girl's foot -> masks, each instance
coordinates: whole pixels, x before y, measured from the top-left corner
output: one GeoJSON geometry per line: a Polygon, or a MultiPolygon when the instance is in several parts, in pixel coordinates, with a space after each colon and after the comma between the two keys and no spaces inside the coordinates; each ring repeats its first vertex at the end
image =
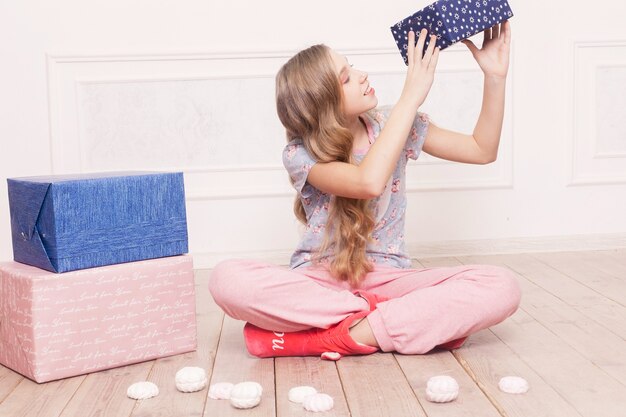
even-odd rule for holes
{"type": "Polygon", "coordinates": [[[259,357],[296,356],[319,356],[327,352],[335,352],[341,355],[362,355],[377,352],[378,348],[357,343],[350,337],[349,330],[353,322],[362,319],[368,315],[370,311],[363,311],[349,316],[341,322],[327,329],[320,329],[316,328],[297,332],[276,332],[265,330],[248,323],[244,326],[244,337],[249,354],[259,357]]]}

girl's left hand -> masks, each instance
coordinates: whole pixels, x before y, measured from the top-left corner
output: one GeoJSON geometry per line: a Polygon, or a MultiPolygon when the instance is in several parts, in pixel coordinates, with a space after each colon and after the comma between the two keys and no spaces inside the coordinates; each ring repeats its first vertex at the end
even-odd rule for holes
{"type": "Polygon", "coordinates": [[[467,39],[462,41],[469,49],[486,76],[492,76],[505,78],[508,71],[511,34],[510,22],[507,20],[500,25],[496,25],[484,31],[484,41],[481,49],[478,49],[472,41],[467,39]]]}

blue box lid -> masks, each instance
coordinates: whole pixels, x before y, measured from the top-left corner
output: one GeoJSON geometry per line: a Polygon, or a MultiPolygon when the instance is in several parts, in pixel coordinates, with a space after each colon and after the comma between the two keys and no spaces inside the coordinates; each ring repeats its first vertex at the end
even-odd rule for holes
{"type": "MultiPolygon", "coordinates": [[[[436,45],[442,50],[458,42],[508,19],[513,16],[508,0],[439,0],[398,22],[390,28],[395,41],[404,61],[408,66],[407,47],[409,30],[416,33],[416,41],[420,31],[424,28],[428,30],[428,34],[437,36],[436,45]]],[[[428,38],[423,49],[426,50],[430,42],[428,38]]]]}
{"type": "Polygon", "coordinates": [[[183,173],[135,172],[109,172],[103,173],[31,177],[7,179],[8,185],[14,257],[16,261],[32,265],[54,272],[64,272],[72,270],[181,254],[188,251],[183,173]]]}

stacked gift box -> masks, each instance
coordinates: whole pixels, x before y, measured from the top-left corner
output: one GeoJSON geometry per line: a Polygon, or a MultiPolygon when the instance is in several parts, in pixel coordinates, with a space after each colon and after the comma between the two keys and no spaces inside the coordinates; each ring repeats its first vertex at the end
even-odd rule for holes
{"type": "Polygon", "coordinates": [[[14,261],[0,263],[0,363],[39,383],[196,350],[195,296],[192,258],[186,254],[188,249],[183,173],[126,172],[8,179],[14,261]]]}

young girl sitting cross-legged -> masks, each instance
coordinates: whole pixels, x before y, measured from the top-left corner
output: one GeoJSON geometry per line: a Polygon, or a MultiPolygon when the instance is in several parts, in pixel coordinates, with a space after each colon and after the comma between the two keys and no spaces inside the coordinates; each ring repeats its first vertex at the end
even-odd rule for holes
{"type": "Polygon", "coordinates": [[[406,213],[405,170],[408,160],[417,158],[422,151],[439,158],[473,164],[485,164],[496,160],[502,125],[511,33],[510,25],[508,21],[484,31],[484,42],[480,50],[469,40],[464,41],[484,73],[484,89],[482,107],[472,135],[461,134],[435,126],[419,109],[431,88],[439,54],[433,38],[423,53],[427,32],[423,30],[416,41],[412,31],[408,37],[408,68],[403,91],[395,107],[377,109],[378,100],[366,73],[351,67],[344,56],[323,45],[315,45],[296,54],[279,71],[276,78],[277,112],[287,132],[288,143],[283,152],[283,160],[296,192],[295,214],[306,226],[303,236],[292,257],[288,268],[250,260],[231,260],[217,264],[210,278],[210,291],[218,305],[231,317],[245,321],[244,336],[248,352],[259,357],[319,355],[335,359],[343,355],[368,354],[378,351],[423,354],[437,347],[449,349],[459,348],[470,334],[498,323],[516,311],[520,300],[520,289],[513,273],[501,267],[474,265],[439,268],[413,269],[404,247],[404,226],[406,213]]]}

